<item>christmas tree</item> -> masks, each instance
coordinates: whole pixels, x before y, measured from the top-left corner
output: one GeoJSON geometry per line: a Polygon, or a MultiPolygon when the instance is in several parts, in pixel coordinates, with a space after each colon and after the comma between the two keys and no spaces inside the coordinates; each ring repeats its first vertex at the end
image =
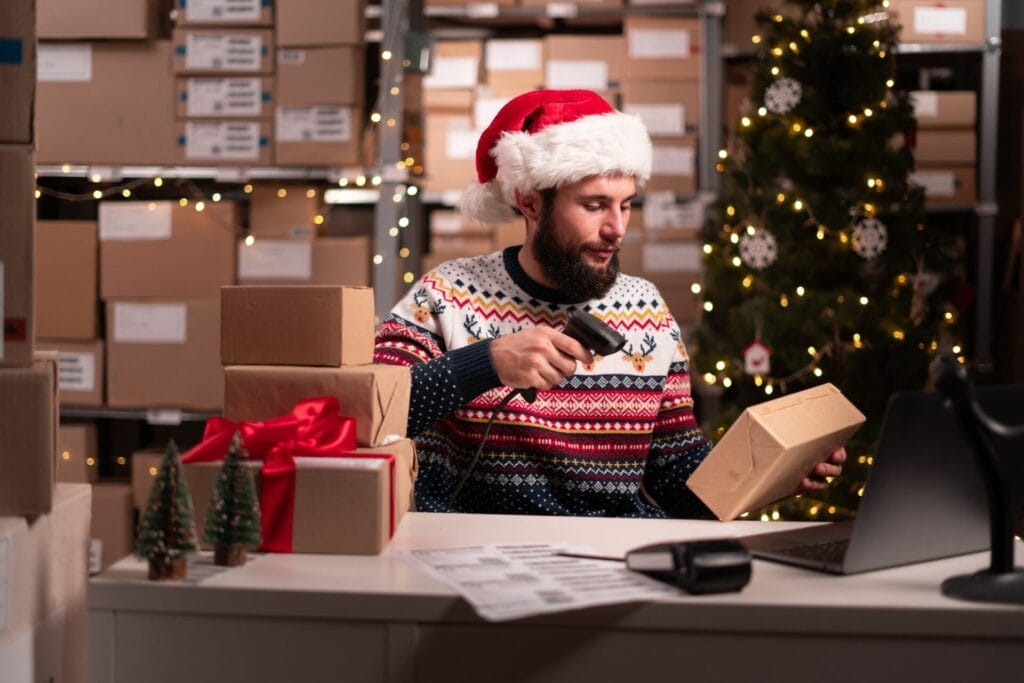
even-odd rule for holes
{"type": "Polygon", "coordinates": [[[246,548],[258,547],[260,540],[261,519],[259,506],[252,472],[245,462],[248,458],[241,441],[241,433],[235,432],[219,474],[207,513],[204,528],[204,540],[215,546],[215,563],[219,565],[235,566],[244,564],[246,560],[246,548]]]}
{"type": "Polygon", "coordinates": [[[895,63],[899,28],[875,0],[791,0],[778,11],[760,13],[751,70],[750,106],[737,122],[733,150],[718,153],[723,188],[704,232],[705,275],[703,323],[695,332],[694,376],[722,392],[723,409],[705,429],[712,438],[720,436],[746,406],[825,382],[834,383],[869,419],[847,446],[849,457],[843,476],[822,494],[791,499],[756,514],[778,518],[838,518],[852,515],[857,506],[888,397],[893,391],[924,388],[931,359],[939,351],[962,354],[956,335],[959,312],[947,301],[961,284],[949,276],[963,260],[962,235],[925,222],[923,190],[908,181],[915,162],[905,139],[914,129],[913,109],[906,92],[897,89],[895,63]]]}
{"type": "Polygon", "coordinates": [[[150,580],[179,579],[186,575],[186,556],[195,550],[195,531],[192,516],[192,501],[183,474],[179,452],[174,442],[170,440],[163,460],[154,481],[147,506],[141,517],[135,551],[137,556],[147,559],[149,564],[149,576],[150,580]]]}

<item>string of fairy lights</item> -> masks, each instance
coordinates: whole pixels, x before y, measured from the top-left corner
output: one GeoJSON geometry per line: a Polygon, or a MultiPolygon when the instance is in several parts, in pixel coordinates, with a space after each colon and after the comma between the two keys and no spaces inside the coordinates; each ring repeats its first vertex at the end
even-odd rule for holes
{"type": "MultiPolygon", "coordinates": [[[[816,126],[786,113],[773,113],[764,104],[751,113],[742,115],[738,123],[742,130],[750,131],[761,123],[784,124],[795,141],[812,144],[816,135],[827,134],[842,126],[856,129],[890,106],[896,81],[890,77],[885,82],[885,93],[879,101],[848,112],[833,123],[824,122],[816,126]]],[[[812,376],[820,378],[825,374],[824,360],[840,350],[860,349],[871,342],[854,330],[847,339],[831,341],[820,348],[808,347],[809,362],[784,376],[753,375],[753,383],[770,396],[777,390],[785,394],[789,385],[812,376]]],[[[767,223],[765,214],[753,218],[741,216],[735,205],[725,206],[726,221],[722,224],[720,245],[706,242],[702,245],[703,253],[709,257],[720,253],[733,268],[742,269],[745,263],[736,250],[744,234],[754,237],[767,223]]],[[[834,228],[820,222],[806,198],[791,190],[779,189],[775,197],[776,206],[788,205],[794,213],[804,216],[804,224],[819,242],[834,238],[842,249],[851,249],[853,241],[849,226],[834,228]]],[[[941,317],[946,329],[941,339],[932,339],[930,344],[920,343],[920,349],[935,353],[942,346],[951,351],[961,364],[966,363],[962,343],[954,338],[957,312],[948,304],[941,317]]],[[[769,72],[778,78],[784,75],[784,57],[800,54],[801,44],[794,40],[767,47],[764,36],[754,35],[751,40],[771,62],[769,72]]],[[[706,384],[728,388],[745,375],[743,362],[719,358],[701,377],[706,384]]],[[[886,181],[877,173],[870,173],[864,179],[864,190],[868,195],[853,211],[854,220],[874,218],[879,212],[878,199],[886,188],[886,181]]],[[[788,291],[775,291],[779,308],[787,309],[793,300],[808,296],[810,285],[801,284],[788,291]]],[[[872,24],[890,19],[885,11],[866,14],[844,29],[851,36],[872,24]]],[[[892,283],[891,294],[898,297],[902,288],[915,285],[915,274],[901,272],[892,283]]],[[[704,293],[703,310],[710,313],[715,308],[713,299],[696,282],[691,289],[694,295],[704,293]]],[[[759,283],[753,268],[740,281],[744,291],[753,291],[759,283]]],[[[715,169],[724,174],[731,160],[728,149],[720,149],[715,169]]],[[[877,39],[870,46],[879,59],[891,58],[891,51],[877,39]]],[[[799,37],[807,45],[815,38],[809,28],[800,28],[799,37]]],[[[904,341],[907,331],[897,328],[889,332],[894,340],[904,341]]],[[[854,299],[863,308],[872,305],[871,297],[861,295],[854,299]]],[[[776,13],[771,18],[777,25],[786,20],[782,14],[776,13]]],[[[835,300],[840,306],[847,302],[846,294],[838,294],[835,300]]],[[[925,230],[924,224],[917,224],[917,230],[925,230]]],[[[881,5],[887,9],[890,3],[886,0],[881,5]]]]}

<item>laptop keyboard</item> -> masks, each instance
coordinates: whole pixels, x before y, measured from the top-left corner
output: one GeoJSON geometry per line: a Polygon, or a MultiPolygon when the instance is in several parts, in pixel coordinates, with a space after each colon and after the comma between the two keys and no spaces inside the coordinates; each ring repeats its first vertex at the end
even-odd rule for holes
{"type": "Polygon", "coordinates": [[[845,538],[833,541],[789,547],[783,550],[784,554],[802,558],[818,560],[828,563],[841,563],[844,557],[849,544],[849,539],[845,538]]]}

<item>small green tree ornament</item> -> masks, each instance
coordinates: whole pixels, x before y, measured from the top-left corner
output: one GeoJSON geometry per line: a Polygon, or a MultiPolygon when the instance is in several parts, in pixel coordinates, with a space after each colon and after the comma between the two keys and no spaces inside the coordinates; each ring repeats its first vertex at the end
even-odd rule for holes
{"type": "Polygon", "coordinates": [[[252,472],[246,464],[248,456],[241,442],[240,433],[236,432],[233,437],[219,474],[207,512],[204,527],[204,540],[215,546],[215,564],[226,566],[244,565],[246,561],[246,549],[259,547],[261,539],[261,514],[252,472]]]}
{"type": "Polygon", "coordinates": [[[183,579],[187,571],[187,555],[196,550],[192,500],[185,481],[177,446],[172,439],[168,444],[164,457],[154,481],[147,507],[143,512],[139,527],[135,550],[136,555],[149,561],[149,580],[183,579]]]}

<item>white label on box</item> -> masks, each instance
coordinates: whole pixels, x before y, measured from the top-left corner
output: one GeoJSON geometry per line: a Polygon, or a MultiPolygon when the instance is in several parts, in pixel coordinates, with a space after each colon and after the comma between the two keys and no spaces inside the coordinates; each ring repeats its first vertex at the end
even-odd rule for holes
{"type": "Polygon", "coordinates": [[[182,424],[183,418],[183,413],[181,409],[167,408],[148,408],[146,411],[146,422],[151,425],[163,425],[176,426],[182,424]]]}
{"type": "Polygon", "coordinates": [[[695,174],[695,151],[693,147],[689,146],[663,145],[654,145],[652,152],[652,175],[674,175],[691,177],[695,174]]]}
{"type": "Polygon", "coordinates": [[[258,239],[250,245],[240,242],[238,248],[238,277],[240,281],[255,279],[308,280],[312,279],[312,241],[300,240],[270,240],[258,239]]]}
{"type": "Polygon", "coordinates": [[[450,213],[445,213],[435,212],[431,214],[430,220],[431,232],[437,234],[457,234],[463,230],[463,220],[460,214],[456,212],[450,213]]]}
{"type": "Polygon", "coordinates": [[[282,106],[277,108],[276,132],[278,142],[346,142],[352,139],[352,110],[349,106],[323,105],[319,106],[290,107],[282,106]]]}
{"type": "Polygon", "coordinates": [[[59,357],[59,387],[61,391],[71,391],[92,392],[95,388],[95,352],[81,352],[61,351],[59,357]]]}
{"type": "Polygon", "coordinates": [[[187,0],[186,9],[186,20],[193,22],[203,22],[207,21],[228,22],[259,21],[261,9],[261,0],[187,0]]]}
{"type": "Polygon", "coordinates": [[[11,563],[10,554],[10,542],[9,537],[5,537],[0,538],[0,633],[6,629],[8,620],[8,605],[10,598],[10,567],[11,563]]]}
{"type": "Polygon", "coordinates": [[[691,273],[701,271],[702,253],[699,242],[670,242],[644,243],[642,251],[642,267],[646,273],[691,273]]]}
{"type": "Polygon", "coordinates": [[[914,13],[913,24],[915,32],[923,34],[963,35],[967,33],[967,8],[921,7],[914,7],[914,13]]]}
{"type": "Polygon", "coordinates": [[[476,149],[480,134],[479,130],[470,126],[468,119],[454,119],[448,123],[445,141],[446,158],[457,160],[471,160],[475,158],[476,149]]]}
{"type": "Polygon", "coordinates": [[[629,32],[629,41],[628,45],[629,57],[633,59],[642,59],[687,58],[691,57],[690,34],[687,30],[636,29],[629,32]]]}
{"type": "Polygon", "coordinates": [[[152,202],[136,201],[127,202],[108,201],[100,203],[98,217],[99,241],[148,240],[161,240],[170,239],[172,235],[172,203],[168,201],[156,201],[152,202]]]}
{"type": "Polygon", "coordinates": [[[485,61],[486,69],[490,71],[518,71],[539,70],[542,62],[542,46],[539,40],[494,40],[486,42],[485,51],[485,61]]]}
{"type": "Polygon", "coordinates": [[[435,57],[433,63],[430,74],[423,79],[423,88],[474,88],[478,85],[479,60],[474,57],[435,57]]]}
{"type": "Polygon", "coordinates": [[[578,16],[578,10],[575,3],[553,2],[545,5],[546,16],[553,18],[574,18],[578,16]]]}
{"type": "Polygon", "coordinates": [[[666,228],[699,228],[703,221],[705,211],[708,201],[700,198],[680,204],[676,202],[675,192],[651,192],[645,194],[643,208],[644,229],[652,232],[656,232],[666,228]]]}
{"type": "Polygon", "coordinates": [[[499,16],[499,8],[497,3],[471,3],[467,5],[467,17],[474,18],[493,18],[499,16]]]}
{"type": "Polygon", "coordinates": [[[625,106],[624,111],[640,117],[651,135],[679,136],[685,133],[685,106],[681,104],[634,104],[625,106]]]}
{"type": "Polygon", "coordinates": [[[89,546],[88,569],[90,575],[98,574],[102,571],[103,559],[103,544],[102,539],[96,538],[91,538],[89,546]]]}
{"type": "Polygon", "coordinates": [[[182,344],[187,341],[186,327],[187,309],[185,304],[171,303],[135,303],[115,302],[113,314],[113,341],[121,343],[169,343],[182,344]]]}
{"type": "Polygon", "coordinates": [[[259,116],[262,108],[262,91],[260,78],[232,78],[216,79],[188,78],[186,102],[188,116],[226,116],[230,117],[259,116]]]}
{"type": "Polygon", "coordinates": [[[474,122],[476,127],[481,130],[485,129],[495,118],[502,107],[509,102],[511,98],[497,98],[477,97],[474,103],[474,122]]]}
{"type": "Polygon", "coordinates": [[[236,123],[220,122],[207,122],[189,121],[186,125],[185,156],[188,159],[205,159],[258,160],[260,151],[260,125],[254,122],[240,122],[236,123]]]}
{"type": "Polygon", "coordinates": [[[603,90],[608,88],[608,63],[601,60],[549,60],[546,70],[545,79],[545,87],[549,89],[586,89],[603,90]]]}
{"type": "Polygon", "coordinates": [[[938,116],[939,102],[938,92],[932,91],[914,91],[910,93],[910,98],[914,113],[919,118],[934,118],[938,116]]]}
{"type": "Polygon", "coordinates": [[[189,34],[186,39],[186,49],[185,64],[188,69],[198,69],[234,71],[249,71],[256,72],[260,70],[262,51],[262,39],[260,35],[189,34]]]}
{"type": "Polygon", "coordinates": [[[289,49],[278,49],[278,64],[285,65],[299,66],[305,64],[306,58],[306,49],[287,48],[289,49]]]}
{"type": "Polygon", "coordinates": [[[910,181],[915,184],[924,188],[926,196],[935,197],[951,197],[955,195],[956,185],[956,180],[955,175],[952,171],[932,170],[926,171],[918,170],[910,174],[910,181]]]}
{"type": "Polygon", "coordinates": [[[87,82],[92,80],[92,44],[75,42],[67,43],[39,42],[37,52],[37,81],[87,82]]]}

